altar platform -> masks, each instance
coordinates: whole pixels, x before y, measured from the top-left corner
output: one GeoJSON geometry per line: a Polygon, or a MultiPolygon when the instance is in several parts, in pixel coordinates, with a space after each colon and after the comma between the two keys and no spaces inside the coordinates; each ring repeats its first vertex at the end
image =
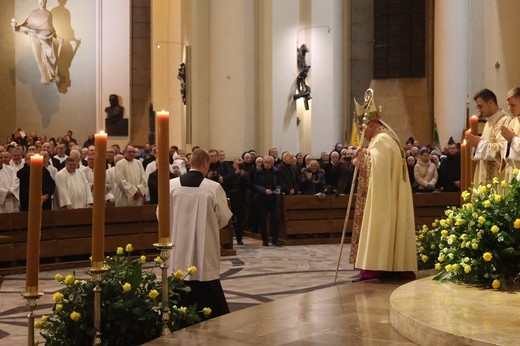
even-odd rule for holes
{"type": "Polygon", "coordinates": [[[213,319],[160,338],[146,345],[389,345],[518,345],[520,332],[520,296],[515,293],[481,289],[450,283],[440,283],[427,277],[407,283],[399,280],[381,281],[376,279],[330,287],[255,306],[213,319]]]}

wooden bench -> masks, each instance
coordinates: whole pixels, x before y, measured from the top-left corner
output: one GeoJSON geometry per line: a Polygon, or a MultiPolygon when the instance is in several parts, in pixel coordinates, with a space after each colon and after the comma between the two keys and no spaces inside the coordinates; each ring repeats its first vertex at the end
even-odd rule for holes
{"type": "MultiPolygon", "coordinates": [[[[296,244],[339,243],[342,232],[348,204],[348,196],[314,196],[297,195],[295,196],[284,196],[282,202],[282,226],[280,232],[280,238],[284,244],[291,245],[296,244]]],[[[447,206],[460,206],[460,193],[414,193],[413,197],[416,228],[425,224],[429,226],[436,219],[444,217],[444,211],[447,206]]],[[[355,198],[353,198],[347,227],[346,242],[350,241],[355,202],[355,198]]]]}
{"type": "MultiPolygon", "coordinates": [[[[40,251],[40,263],[45,264],[79,261],[87,261],[91,253],[91,234],[92,208],[84,209],[43,211],[40,251]]],[[[136,207],[110,207],[106,209],[105,244],[105,250],[107,254],[115,252],[118,246],[124,247],[128,242],[132,244],[136,254],[154,254],[158,252],[152,245],[158,241],[158,233],[155,204],[136,207]]],[[[18,213],[0,214],[0,273],[15,269],[25,266],[27,229],[27,211],[18,213]]],[[[229,226],[221,231],[221,255],[233,255],[237,252],[233,248],[233,232],[229,226]]]]}

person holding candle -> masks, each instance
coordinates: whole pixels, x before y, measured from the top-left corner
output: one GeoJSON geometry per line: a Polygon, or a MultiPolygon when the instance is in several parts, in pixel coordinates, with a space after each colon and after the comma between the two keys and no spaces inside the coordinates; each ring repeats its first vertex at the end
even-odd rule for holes
{"type": "MultiPolygon", "coordinates": [[[[30,159],[35,153],[28,153],[25,158],[25,165],[17,172],[17,176],[20,182],[19,198],[20,204],[20,211],[28,211],[29,201],[29,192],[30,170],[30,159]]],[[[52,202],[51,198],[54,193],[55,189],[55,183],[50,174],[48,170],[42,165],[42,193],[41,191],[42,198],[42,210],[52,210],[52,202]]]]}
{"type": "Polygon", "coordinates": [[[175,246],[171,259],[169,274],[178,269],[183,270],[193,265],[197,268],[196,273],[187,277],[185,283],[191,287],[191,292],[181,298],[181,305],[186,306],[196,303],[199,308],[207,307],[211,308],[213,318],[228,313],[229,309],[220,282],[220,230],[228,224],[232,214],[228,206],[226,195],[220,183],[203,177],[209,172],[210,160],[209,154],[204,150],[199,148],[193,151],[191,159],[191,169],[185,174],[170,181],[170,225],[171,239],[175,246]]]}
{"type": "Polygon", "coordinates": [[[508,109],[513,117],[508,126],[502,126],[500,130],[507,143],[504,147],[503,156],[506,160],[505,173],[504,179],[509,183],[514,176],[513,172],[515,169],[520,169],[520,95],[520,87],[515,87],[508,92],[506,96],[508,105],[508,109]]]}
{"type": "Polygon", "coordinates": [[[465,136],[466,141],[474,148],[473,160],[477,161],[474,176],[472,181],[475,186],[492,183],[494,176],[501,180],[504,179],[504,172],[500,168],[502,164],[502,152],[504,148],[505,142],[504,138],[500,132],[501,127],[509,124],[510,119],[509,115],[498,106],[496,95],[490,89],[484,89],[476,93],[474,97],[479,115],[488,119],[482,132],[482,136],[480,136],[467,132],[465,136]]]}

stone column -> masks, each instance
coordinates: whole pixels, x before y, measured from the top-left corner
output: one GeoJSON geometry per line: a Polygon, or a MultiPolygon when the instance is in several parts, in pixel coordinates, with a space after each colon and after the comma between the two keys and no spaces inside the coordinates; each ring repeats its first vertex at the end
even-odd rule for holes
{"type": "Polygon", "coordinates": [[[461,139],[462,133],[466,125],[466,101],[469,95],[469,71],[470,67],[469,52],[470,33],[469,0],[452,1],[448,0],[435,0],[434,64],[434,114],[437,126],[441,146],[445,145],[451,135],[457,141],[461,139]]]}

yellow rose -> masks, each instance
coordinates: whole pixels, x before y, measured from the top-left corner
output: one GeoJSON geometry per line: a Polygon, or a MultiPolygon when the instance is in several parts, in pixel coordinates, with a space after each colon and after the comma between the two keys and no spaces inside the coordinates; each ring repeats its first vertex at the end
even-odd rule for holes
{"type": "Polygon", "coordinates": [[[444,268],[446,271],[447,272],[451,272],[452,270],[452,265],[449,264],[444,267],[444,268]]]}
{"type": "Polygon", "coordinates": [[[34,324],[34,328],[39,329],[42,327],[42,323],[39,321],[35,321],[34,324]]]}
{"type": "Polygon", "coordinates": [[[485,252],[482,257],[483,257],[484,260],[488,262],[492,260],[493,257],[491,253],[489,252],[485,252]]]}
{"type": "Polygon", "coordinates": [[[211,315],[212,311],[211,308],[207,307],[203,308],[202,313],[205,315],[203,316],[207,316],[211,315]]]}
{"type": "Polygon", "coordinates": [[[41,320],[42,324],[43,323],[48,321],[48,316],[46,315],[42,315],[41,320]]]}
{"type": "Polygon", "coordinates": [[[472,243],[471,246],[473,250],[479,249],[478,248],[478,243],[472,243]]]}
{"type": "Polygon", "coordinates": [[[145,262],[146,264],[146,256],[142,255],[141,257],[140,255],[140,263],[144,264],[145,262]]]}
{"type": "Polygon", "coordinates": [[[491,232],[496,234],[497,233],[498,233],[500,229],[499,228],[498,226],[494,225],[491,227],[491,232]]]}
{"type": "Polygon", "coordinates": [[[187,269],[187,273],[190,275],[194,275],[197,271],[197,270],[196,266],[191,266],[187,269]]]}
{"type": "Polygon", "coordinates": [[[149,298],[153,300],[154,299],[159,295],[159,292],[157,290],[153,289],[149,292],[149,298]]]}
{"type": "Polygon", "coordinates": [[[435,244],[431,244],[430,249],[434,250],[435,248],[436,250],[436,245],[435,244]]]}
{"type": "Polygon", "coordinates": [[[520,227],[520,219],[517,218],[514,222],[514,227],[515,229],[519,229],[520,227]]]}
{"type": "Polygon", "coordinates": [[[458,270],[460,267],[460,265],[456,263],[452,265],[452,270],[454,271],[458,271],[458,270]]]}
{"type": "Polygon", "coordinates": [[[175,278],[180,280],[181,279],[185,276],[184,275],[183,271],[179,269],[180,270],[177,270],[174,274],[174,276],[175,278]]]}
{"type": "Polygon", "coordinates": [[[132,244],[127,244],[125,248],[125,250],[127,253],[131,253],[133,251],[133,247],[132,244]]]}
{"type": "Polygon", "coordinates": [[[428,257],[427,255],[423,255],[422,254],[421,259],[425,264],[427,262],[429,258],[428,257]]]}
{"type": "Polygon", "coordinates": [[[162,264],[163,262],[163,261],[158,255],[154,260],[155,263],[158,264],[162,264]]]}
{"type": "Polygon", "coordinates": [[[449,219],[446,219],[446,224],[451,225],[452,221],[451,218],[447,218],[449,219]]]}
{"type": "Polygon", "coordinates": [[[187,312],[187,308],[183,306],[178,309],[180,313],[181,312],[182,314],[186,314],[187,312]]]}
{"type": "Polygon", "coordinates": [[[498,195],[498,194],[494,196],[494,202],[496,203],[500,203],[501,199],[501,195],[498,195]]]}
{"type": "Polygon", "coordinates": [[[445,219],[441,219],[440,221],[440,225],[443,227],[445,227],[446,223],[446,220],[445,219]]]}
{"type": "Polygon", "coordinates": [[[62,274],[58,273],[57,273],[54,278],[55,278],[56,281],[61,282],[65,279],[64,278],[62,274]]]}
{"type": "Polygon", "coordinates": [[[466,200],[470,197],[470,193],[468,191],[464,191],[461,193],[461,197],[465,200],[466,200]]]}
{"type": "Polygon", "coordinates": [[[485,200],[483,203],[483,204],[485,208],[489,208],[491,206],[491,202],[489,200],[485,200]]]}
{"type": "Polygon", "coordinates": [[[499,183],[499,179],[496,177],[494,177],[492,181],[493,181],[494,184],[498,184],[499,183]]]}
{"type": "Polygon", "coordinates": [[[61,304],[56,304],[55,307],[55,312],[61,312],[63,308],[63,305],[61,304]]]}
{"type": "Polygon", "coordinates": [[[441,234],[443,237],[447,237],[448,233],[448,231],[447,230],[443,230],[442,229],[441,234]]]}
{"type": "Polygon", "coordinates": [[[498,289],[501,285],[501,281],[497,279],[495,279],[494,281],[493,279],[492,286],[494,289],[498,289]]]}
{"type": "Polygon", "coordinates": [[[129,292],[132,288],[131,284],[127,282],[123,285],[122,285],[124,292],[129,292]]]}
{"type": "Polygon", "coordinates": [[[65,284],[70,285],[74,284],[75,279],[73,275],[72,274],[68,274],[65,279],[65,281],[64,279],[65,284]]]}
{"type": "Polygon", "coordinates": [[[441,270],[442,269],[442,265],[440,263],[436,263],[435,265],[435,269],[437,270],[441,270]]]}
{"type": "Polygon", "coordinates": [[[519,172],[519,169],[518,168],[514,168],[513,172],[513,176],[517,176],[519,172]]]}
{"type": "Polygon", "coordinates": [[[122,247],[117,247],[116,254],[119,255],[123,255],[124,251],[122,247]]]}
{"type": "Polygon", "coordinates": [[[81,314],[75,311],[73,311],[70,315],[70,317],[72,320],[77,322],[78,321],[81,319],[81,314]]]}
{"type": "Polygon", "coordinates": [[[464,220],[463,220],[459,218],[457,218],[455,224],[457,226],[463,225],[464,224],[464,220]]]}
{"type": "Polygon", "coordinates": [[[53,300],[57,302],[61,302],[63,299],[63,294],[60,292],[55,292],[52,297],[53,300]]]}
{"type": "Polygon", "coordinates": [[[505,187],[509,184],[504,180],[501,181],[501,186],[504,187],[505,187]]]}
{"type": "Polygon", "coordinates": [[[473,208],[473,204],[471,203],[467,203],[466,202],[465,207],[469,210],[473,208]]]}
{"type": "Polygon", "coordinates": [[[441,262],[443,262],[445,260],[445,256],[444,254],[440,254],[438,257],[438,261],[441,262]]]}
{"type": "Polygon", "coordinates": [[[467,265],[464,267],[464,272],[466,273],[470,273],[472,269],[471,266],[467,265]]]}
{"type": "Polygon", "coordinates": [[[487,187],[483,185],[484,186],[480,186],[479,188],[479,192],[482,193],[486,193],[488,191],[487,187]]]}
{"type": "Polygon", "coordinates": [[[483,216],[479,216],[478,219],[478,223],[480,224],[484,224],[486,220],[483,216]]]}

